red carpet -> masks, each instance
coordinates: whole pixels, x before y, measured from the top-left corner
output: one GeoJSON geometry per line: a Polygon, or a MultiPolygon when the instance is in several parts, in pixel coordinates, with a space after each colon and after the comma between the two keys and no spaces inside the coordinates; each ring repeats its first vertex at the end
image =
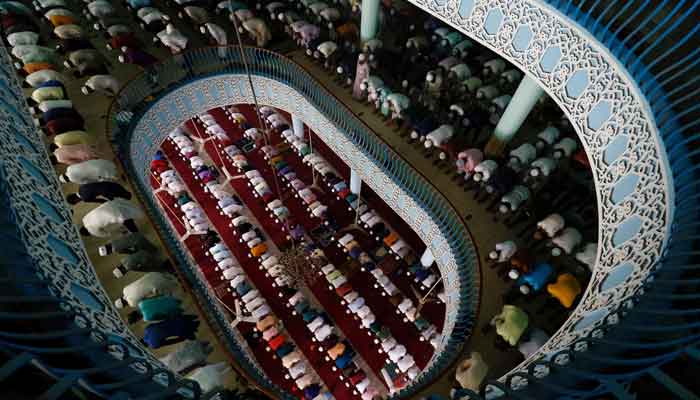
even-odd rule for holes
{"type": "MultiPolygon", "coordinates": [[[[285,305],[286,301],[278,297],[278,288],[272,287],[272,280],[264,275],[260,269],[257,261],[249,257],[249,252],[247,247],[244,243],[240,243],[228,226],[229,222],[228,218],[219,214],[216,210],[216,201],[213,196],[205,192],[195,179],[189,166],[178,154],[174,144],[170,141],[166,141],[162,146],[162,150],[189,189],[195,199],[205,211],[224,241],[245,271],[250,281],[267,301],[273,312],[282,322],[290,337],[296,344],[314,368],[319,376],[336,398],[341,399],[357,398],[338,378],[340,372],[333,372],[331,368],[331,362],[326,362],[323,358],[323,354],[315,350],[316,346],[313,342],[301,316],[294,316],[285,305]]],[[[272,361],[267,357],[263,357],[258,360],[270,378],[278,377],[275,382],[290,390],[291,381],[279,380],[285,371],[278,360],[272,361]],[[288,386],[283,385],[288,382],[288,386]]],[[[217,287],[222,284],[221,273],[214,270],[213,260],[209,265],[199,264],[202,271],[213,288],[217,287]]],[[[192,253],[196,260],[210,259],[201,249],[199,253],[192,253]]],[[[267,222],[260,221],[267,232],[274,232],[270,227],[269,217],[267,222]]],[[[223,299],[230,308],[234,308],[233,296],[223,299]]],[[[245,203],[253,208],[252,194],[250,199],[245,199],[241,196],[242,200],[251,202],[245,203]]]]}
{"type": "MultiPolygon", "coordinates": [[[[363,296],[375,315],[380,316],[382,324],[387,325],[398,342],[405,345],[409,353],[413,355],[419,368],[424,368],[434,351],[430,343],[419,341],[420,333],[412,322],[403,322],[403,316],[396,314],[396,307],[385,297],[381,295],[382,291],[373,287],[375,280],[373,276],[367,272],[361,272],[358,267],[348,278],[355,289],[363,296]]],[[[347,313],[336,294],[330,290],[322,277],[312,288],[314,294],[359,353],[377,374],[385,364],[386,356],[378,354],[378,346],[369,340],[365,330],[360,327],[360,322],[347,313]]],[[[285,204],[290,210],[290,214],[309,231],[319,225],[320,219],[310,217],[302,200],[298,198],[293,198],[293,190],[286,187],[282,178],[280,178],[281,197],[285,199],[285,204]]],[[[350,212],[345,201],[337,198],[329,189],[327,192],[316,192],[321,202],[327,205],[340,226],[346,226],[354,222],[354,212],[350,212]]],[[[284,158],[297,174],[297,177],[308,185],[313,181],[311,167],[303,164],[300,157],[291,150],[283,154],[284,158]]],[[[274,188],[274,171],[267,163],[261,151],[253,151],[246,154],[247,160],[260,171],[270,186],[274,188]]],[[[210,112],[234,141],[243,138],[242,130],[227,119],[223,109],[210,110],[210,112]]],[[[258,199],[252,198],[252,188],[246,188],[245,193],[251,194],[249,198],[242,198],[261,222],[267,218],[267,211],[258,199]],[[253,201],[258,207],[253,207],[249,201],[253,201]]],[[[337,266],[344,265],[349,258],[340,249],[333,245],[323,250],[331,262],[337,266]]],[[[440,327],[444,318],[444,305],[429,304],[424,307],[423,314],[436,314],[428,320],[440,327]],[[431,310],[430,306],[437,308],[442,307],[442,312],[438,310],[431,310]]],[[[216,150],[215,141],[210,141],[206,147],[210,156],[217,164],[222,163],[232,172],[233,167],[224,156],[215,154],[216,150]]],[[[394,280],[405,296],[411,296],[417,302],[409,286],[409,278],[395,273],[394,280]]],[[[252,126],[257,126],[257,118],[252,106],[237,106],[252,126]]],[[[274,146],[284,142],[280,135],[271,135],[270,144],[274,146]]],[[[193,121],[189,121],[188,126],[191,132],[204,132],[204,127],[200,125],[195,129],[193,121]]],[[[326,147],[324,153],[330,152],[324,144],[320,145],[318,138],[314,143],[314,151],[326,147]]],[[[324,187],[321,177],[317,175],[317,183],[324,187]]],[[[412,232],[402,220],[401,227],[412,232]]],[[[340,166],[339,170],[350,171],[347,167],[340,166]]],[[[362,242],[364,249],[370,249],[367,244],[362,242]]],[[[384,203],[375,197],[374,203],[384,203]]],[[[275,242],[280,245],[279,239],[272,237],[275,242]]],[[[401,220],[392,211],[395,220],[401,220]]],[[[285,115],[288,121],[292,119],[289,115],[285,115]]],[[[239,194],[243,193],[233,184],[239,194]]],[[[338,161],[338,156],[332,155],[338,161]]],[[[383,209],[389,209],[385,204],[383,209]]],[[[378,210],[373,204],[369,205],[378,210]]]]}
{"type": "MultiPolygon", "coordinates": [[[[187,162],[180,157],[172,141],[166,141],[162,147],[164,153],[189,189],[193,197],[202,207],[225,242],[246,272],[251,282],[265,298],[275,314],[283,323],[289,335],[304,354],[328,388],[340,399],[356,398],[338,377],[340,373],[331,371],[332,362],[324,361],[301,317],[292,315],[284,299],[278,297],[279,289],[271,286],[272,280],[261,271],[257,261],[249,257],[248,246],[239,242],[229,226],[229,218],[218,213],[215,198],[200,186],[187,162]]],[[[374,288],[375,278],[368,272],[362,272],[356,262],[351,261],[352,270],[348,274],[348,279],[383,325],[388,327],[398,342],[406,346],[408,353],[413,356],[419,368],[423,369],[433,354],[433,347],[427,342],[419,341],[420,333],[412,322],[404,322],[381,288],[374,288]]],[[[373,342],[374,335],[370,335],[355,316],[348,313],[335,292],[329,289],[326,280],[321,276],[311,288],[315,297],[359,355],[381,380],[381,368],[386,365],[387,356],[379,353],[380,346],[373,342]]],[[[266,210],[261,198],[256,197],[247,180],[238,178],[229,181],[236,193],[259,222],[266,235],[282,250],[289,245],[284,227],[266,210]]],[[[244,336],[266,374],[284,389],[292,391],[295,383],[282,377],[285,371],[272,352],[265,351],[265,344],[249,335],[253,328],[252,324],[240,323],[237,328],[244,336]]],[[[385,204],[365,186],[362,197],[394,228],[402,232],[402,237],[415,249],[421,251],[425,248],[419,237],[385,204]]],[[[286,185],[284,178],[279,177],[281,196],[291,215],[308,232],[319,226],[323,221],[310,215],[303,200],[294,197],[294,191],[286,185]]],[[[333,194],[321,177],[316,175],[319,190],[313,189],[321,202],[329,207],[330,212],[342,228],[354,223],[355,213],[348,210],[347,203],[333,194]]],[[[222,286],[221,272],[214,270],[215,262],[204,254],[199,237],[190,237],[185,243],[213,288],[222,286]]],[[[273,171],[258,148],[265,144],[260,142],[256,149],[245,154],[250,164],[259,170],[273,191],[277,193],[273,171]]],[[[223,146],[215,139],[207,142],[203,148],[221,171],[223,166],[234,176],[239,174],[222,150],[223,146]]],[[[290,149],[281,153],[300,179],[310,186],[313,180],[311,167],[303,164],[300,157],[290,149]]],[[[342,175],[349,175],[348,167],[313,134],[314,152],[318,152],[342,175]]],[[[222,109],[209,111],[234,141],[243,138],[243,132],[227,119],[222,109]]],[[[440,328],[444,320],[444,304],[427,304],[422,311],[423,316],[440,328]]],[[[169,204],[172,210],[164,210],[180,234],[184,234],[184,227],[178,220],[181,214],[168,194],[162,191],[157,197],[169,204]]],[[[348,264],[349,258],[333,241],[324,251],[331,262],[338,267],[348,264]]],[[[417,302],[410,286],[412,278],[398,272],[389,276],[403,294],[417,302]]],[[[370,251],[378,245],[362,231],[357,230],[352,233],[366,251],[370,251]]],[[[252,106],[238,106],[251,125],[257,126],[257,119],[252,106]]],[[[197,131],[204,133],[204,128],[196,122],[188,120],[187,127],[195,136],[197,131]]],[[[230,308],[234,308],[234,297],[230,293],[221,298],[230,308]]],[[[271,135],[271,145],[285,145],[280,135],[271,135]]],[[[386,257],[382,262],[396,263],[392,257],[386,257]]]]}

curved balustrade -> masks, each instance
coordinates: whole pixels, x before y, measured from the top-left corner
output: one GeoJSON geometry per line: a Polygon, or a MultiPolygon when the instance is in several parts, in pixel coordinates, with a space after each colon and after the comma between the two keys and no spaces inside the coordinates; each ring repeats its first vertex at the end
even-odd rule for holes
{"type": "Polygon", "coordinates": [[[166,399],[175,394],[192,399],[202,397],[197,383],[173,375],[140,344],[114,309],[109,298],[101,286],[71,219],[70,209],[65,202],[54,170],[48,159],[42,139],[29,114],[21,89],[16,80],[14,68],[4,48],[0,52],[0,85],[3,95],[0,99],[0,230],[3,254],[0,269],[0,352],[9,361],[0,367],[0,380],[11,379],[14,372],[25,366],[34,366],[55,379],[53,394],[57,396],[74,386],[101,397],[130,395],[136,397],[156,393],[152,398],[166,399]]]}
{"type": "Polygon", "coordinates": [[[696,215],[700,207],[697,150],[700,139],[695,132],[700,121],[700,97],[698,43],[697,2],[651,2],[640,0],[617,2],[576,0],[461,0],[409,1],[500,54],[537,80],[569,117],[590,156],[601,204],[601,238],[616,231],[610,220],[628,216],[650,204],[648,216],[664,221],[663,226],[642,224],[637,234],[640,240],[625,254],[614,241],[601,240],[597,269],[605,267],[604,279],[594,279],[586,294],[595,289],[598,299],[588,303],[598,308],[582,316],[578,311],[546,347],[547,353],[542,352],[489,388],[491,394],[534,395],[536,399],[557,396],[594,397],[605,392],[622,393],[621,383],[635,378],[648,369],[673,359],[686,347],[698,343],[698,279],[687,279],[698,271],[694,259],[699,228],[696,215]],[[626,176],[649,177],[657,183],[639,181],[626,199],[637,198],[622,211],[618,206],[605,211],[609,198],[626,176]],[[634,167],[635,163],[655,166],[650,169],[634,167]]]}
{"type": "MultiPolygon", "coordinates": [[[[244,48],[253,78],[258,100],[262,104],[276,106],[299,115],[333,149],[345,149],[342,153],[347,161],[377,193],[390,203],[395,201],[399,214],[412,225],[438,257],[437,262],[443,277],[447,295],[447,313],[442,342],[428,366],[411,387],[400,392],[399,397],[413,394],[415,389],[438,377],[441,370],[454,361],[471,329],[478,311],[480,280],[477,254],[464,223],[451,205],[425,178],[421,176],[372,132],[330,93],[316,83],[310,75],[294,62],[278,54],[258,48],[244,48]]],[[[156,202],[149,190],[148,173],[150,158],[170,131],[192,116],[212,108],[229,104],[252,102],[239,49],[232,47],[213,47],[188,51],[157,64],[129,82],[116,97],[109,118],[116,123],[109,135],[128,172],[137,178],[139,188],[148,207],[155,213],[156,202]],[[159,97],[144,102],[150,95],[159,97]]],[[[240,352],[234,340],[228,340],[232,351],[240,352]]],[[[255,377],[261,375],[248,364],[248,372],[255,377]]],[[[197,281],[192,271],[187,271],[188,278],[197,281]]],[[[168,236],[173,233],[161,229],[161,233],[168,236]]]]}

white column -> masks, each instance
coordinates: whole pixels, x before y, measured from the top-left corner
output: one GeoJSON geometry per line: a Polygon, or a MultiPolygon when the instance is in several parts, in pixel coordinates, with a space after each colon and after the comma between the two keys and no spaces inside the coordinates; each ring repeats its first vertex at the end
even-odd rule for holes
{"type": "Polygon", "coordinates": [[[304,123],[302,119],[295,114],[292,114],[292,127],[294,135],[298,138],[303,139],[304,137],[304,123]]]}
{"type": "Polygon", "coordinates": [[[522,80],[511,100],[499,121],[495,129],[492,137],[486,147],[486,153],[490,155],[500,155],[508,142],[512,140],[538,101],[545,92],[530,76],[525,76],[522,80]]]}
{"type": "Polygon", "coordinates": [[[423,266],[427,268],[428,267],[429,267],[434,263],[435,259],[433,254],[430,248],[426,248],[426,249],[421,257],[420,261],[423,266]]]}
{"type": "Polygon", "coordinates": [[[361,194],[360,193],[362,181],[358,174],[354,171],[356,170],[351,170],[350,181],[350,188],[351,192],[357,195],[361,194]]]}
{"type": "Polygon", "coordinates": [[[509,142],[515,135],[537,102],[544,93],[543,89],[529,76],[525,76],[522,80],[497,125],[493,135],[503,142],[509,142]]]}
{"type": "Polygon", "coordinates": [[[362,42],[372,39],[376,36],[379,24],[379,20],[380,0],[362,0],[361,5],[361,18],[360,37],[362,42]]]}

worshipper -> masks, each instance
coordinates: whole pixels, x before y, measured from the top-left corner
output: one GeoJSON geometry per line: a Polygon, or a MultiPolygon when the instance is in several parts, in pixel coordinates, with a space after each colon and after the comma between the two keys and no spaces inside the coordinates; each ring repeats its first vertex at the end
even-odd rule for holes
{"type": "Polygon", "coordinates": [[[118,60],[122,63],[134,64],[142,68],[146,68],[151,65],[156,63],[158,59],[152,55],[144,51],[134,47],[123,46],[121,49],[123,53],[118,56],[118,60]]]}
{"type": "Polygon", "coordinates": [[[102,19],[114,14],[115,10],[113,6],[109,1],[103,0],[96,0],[88,3],[87,8],[86,16],[93,17],[98,19],[102,19]]]}
{"type": "Polygon", "coordinates": [[[367,55],[361,52],[358,57],[355,72],[355,77],[353,87],[353,97],[357,100],[363,100],[364,91],[361,85],[370,77],[370,67],[367,55]]]}
{"type": "Polygon", "coordinates": [[[118,93],[120,88],[120,83],[113,75],[97,74],[98,75],[91,76],[84,84],[81,88],[82,93],[86,95],[96,92],[112,97],[118,93]]]}
{"type": "Polygon", "coordinates": [[[62,74],[51,69],[42,69],[26,76],[24,80],[28,85],[34,88],[38,88],[40,86],[44,83],[50,81],[55,81],[59,82],[64,83],[66,78],[62,74]]]}
{"type": "Polygon", "coordinates": [[[220,26],[210,22],[208,22],[199,28],[202,34],[208,34],[212,39],[215,44],[219,46],[226,46],[228,43],[227,34],[225,30],[220,26]]]}
{"type": "Polygon", "coordinates": [[[175,28],[173,24],[168,24],[164,30],[158,33],[154,39],[154,41],[159,40],[162,44],[170,49],[173,54],[181,52],[186,49],[188,42],[188,38],[181,32],[175,28]]]}
{"type": "Polygon", "coordinates": [[[524,274],[519,277],[515,284],[517,286],[521,293],[526,295],[535,292],[535,293],[541,291],[549,281],[555,271],[549,263],[542,262],[535,265],[529,272],[524,274]]]}
{"type": "Polygon", "coordinates": [[[262,19],[256,18],[252,18],[242,22],[242,28],[255,38],[257,47],[265,47],[272,38],[271,32],[268,27],[262,19]]]}
{"type": "Polygon", "coordinates": [[[551,244],[554,246],[551,251],[552,256],[557,257],[563,254],[572,254],[574,250],[582,241],[582,235],[576,228],[570,227],[566,227],[551,239],[551,244]]]}
{"type": "Polygon", "coordinates": [[[508,304],[504,304],[501,313],[493,317],[488,326],[495,326],[497,334],[507,343],[514,347],[517,344],[521,337],[528,327],[529,319],[528,315],[521,309],[515,306],[508,304]]]}
{"type": "Polygon", "coordinates": [[[511,240],[500,242],[495,245],[495,249],[489,253],[489,258],[492,262],[501,263],[508,262],[513,256],[517,250],[517,244],[511,240]]]}
{"type": "Polygon", "coordinates": [[[6,39],[12,48],[23,45],[36,45],[39,40],[39,34],[35,32],[31,31],[17,31],[19,32],[12,33],[6,36],[6,39]]]}
{"type": "Polygon", "coordinates": [[[139,251],[126,255],[120,260],[120,262],[113,271],[113,275],[118,279],[123,277],[128,271],[153,272],[157,272],[161,271],[168,272],[171,266],[168,260],[161,262],[159,259],[159,252],[140,250],[139,251]]]}
{"type": "Polygon", "coordinates": [[[177,281],[170,275],[157,272],[150,272],[142,276],[142,277],[126,286],[122,290],[122,297],[116,299],[114,303],[116,308],[120,309],[126,306],[137,307],[140,301],[146,298],[161,295],[172,294],[177,288],[177,281]]]}
{"type": "Polygon", "coordinates": [[[549,335],[542,330],[537,328],[534,328],[528,333],[523,336],[523,339],[519,345],[518,344],[518,349],[525,359],[527,359],[538,351],[549,339],[549,335]]]}
{"type": "Polygon", "coordinates": [[[66,169],[64,173],[59,176],[60,183],[70,183],[83,184],[106,181],[117,181],[119,176],[116,165],[112,161],[101,159],[92,159],[80,163],[69,165],[66,169]]]}
{"type": "Polygon", "coordinates": [[[152,349],[157,349],[164,346],[174,344],[186,340],[196,340],[196,332],[199,326],[199,321],[195,315],[178,315],[159,322],[149,324],[144,331],[144,336],[141,342],[145,345],[152,349]]]}
{"type": "Polygon", "coordinates": [[[468,389],[478,393],[482,383],[488,374],[489,368],[480,353],[476,351],[472,351],[469,357],[460,363],[455,372],[455,378],[459,384],[464,389],[468,389]]]}
{"type": "Polygon", "coordinates": [[[113,253],[122,254],[131,254],[140,250],[155,251],[156,247],[150,242],[140,233],[135,232],[121,236],[98,248],[98,253],[102,256],[106,256],[113,253]]]}
{"type": "Polygon", "coordinates": [[[213,350],[213,348],[208,342],[200,341],[187,341],[178,345],[176,349],[165,356],[159,359],[170,370],[176,373],[181,374],[193,368],[194,367],[205,363],[208,356],[213,350]]]}
{"type": "Polygon", "coordinates": [[[180,300],[169,295],[148,298],[141,300],[138,304],[138,309],[131,312],[128,316],[128,322],[131,324],[141,320],[148,322],[163,320],[183,313],[182,305],[180,300]]]}
{"type": "Polygon", "coordinates": [[[47,136],[53,136],[72,131],[80,131],[84,129],[84,125],[80,119],[69,117],[61,117],[48,120],[44,127],[44,131],[47,136]]]}
{"type": "Polygon", "coordinates": [[[53,154],[50,158],[52,164],[59,164],[71,165],[81,163],[90,160],[99,159],[101,155],[96,151],[95,146],[83,144],[77,144],[60,147],[54,150],[53,154]]]}
{"type": "Polygon", "coordinates": [[[118,198],[104,203],[87,213],[82,219],[83,225],[80,229],[81,235],[85,236],[108,237],[114,234],[122,232],[126,229],[130,232],[134,232],[139,231],[134,220],[144,218],[142,210],[125,199],[118,198]]]}
{"type": "Polygon", "coordinates": [[[107,73],[106,61],[98,51],[94,49],[82,49],[68,53],[65,63],[66,68],[70,69],[75,68],[74,76],[78,78],[95,75],[103,74],[107,73]]]}
{"type": "Polygon", "coordinates": [[[64,40],[69,39],[80,39],[84,37],[85,33],[79,25],[73,24],[66,24],[68,25],[63,25],[56,27],[53,31],[54,35],[60,39],[64,40]]]}
{"type": "Polygon", "coordinates": [[[593,267],[594,267],[597,255],[597,243],[592,242],[586,244],[583,249],[575,254],[575,258],[584,265],[590,270],[592,271],[593,267]]]}
{"type": "Polygon", "coordinates": [[[546,238],[552,238],[558,234],[562,230],[563,230],[566,224],[564,219],[559,213],[550,214],[542,220],[537,223],[537,229],[533,236],[534,239],[538,241],[542,240],[546,238]]]}
{"type": "Polygon", "coordinates": [[[63,88],[58,86],[42,86],[34,90],[31,95],[31,99],[36,105],[45,101],[57,100],[61,100],[65,98],[65,92],[63,88]]]}
{"type": "Polygon", "coordinates": [[[151,33],[156,34],[166,28],[166,25],[169,20],[168,16],[157,9],[148,7],[137,10],[137,17],[143,21],[141,27],[151,33]]]}
{"type": "Polygon", "coordinates": [[[202,389],[202,393],[207,393],[224,387],[224,376],[232,369],[224,361],[198,368],[186,377],[191,379],[199,384],[200,389],[202,389]]]}
{"type": "Polygon", "coordinates": [[[54,150],[53,146],[60,148],[64,146],[74,145],[79,144],[88,145],[92,143],[92,140],[89,135],[85,131],[81,130],[75,130],[62,133],[54,136],[52,145],[50,150],[54,150]]]}
{"type": "Polygon", "coordinates": [[[547,285],[547,292],[552,296],[551,299],[558,301],[564,308],[569,309],[572,307],[576,299],[582,291],[582,288],[580,283],[576,277],[570,273],[563,273],[558,276],[556,282],[547,285]]]}
{"type": "Polygon", "coordinates": [[[96,182],[81,184],[78,189],[78,192],[69,194],[66,199],[70,205],[74,205],[82,201],[85,202],[101,203],[118,198],[129,200],[132,196],[130,192],[118,183],[109,181],[104,181],[100,182],[96,182]]]}

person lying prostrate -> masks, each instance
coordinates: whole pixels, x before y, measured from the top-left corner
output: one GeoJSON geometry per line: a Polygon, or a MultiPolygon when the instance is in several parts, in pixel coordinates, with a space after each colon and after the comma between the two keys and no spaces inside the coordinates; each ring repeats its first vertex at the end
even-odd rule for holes
{"type": "Polygon", "coordinates": [[[145,328],[142,343],[153,349],[157,349],[164,346],[177,343],[186,340],[196,340],[196,332],[199,326],[199,322],[196,316],[192,315],[181,315],[159,322],[150,324],[145,328]]]}
{"type": "Polygon", "coordinates": [[[113,253],[122,254],[131,254],[143,250],[151,252],[157,251],[157,248],[150,242],[139,232],[134,232],[121,236],[102,246],[98,247],[98,253],[102,256],[106,256],[113,253]]]}
{"type": "Polygon", "coordinates": [[[127,0],[128,5],[132,8],[132,9],[137,10],[144,7],[148,7],[152,5],[152,1],[150,0],[127,0]]]}
{"type": "Polygon", "coordinates": [[[75,51],[83,49],[90,49],[94,47],[90,41],[85,38],[77,38],[73,39],[61,39],[56,47],[57,51],[61,54],[69,53],[75,51]]]}
{"type": "Polygon", "coordinates": [[[65,84],[66,79],[62,74],[56,71],[49,69],[45,69],[33,73],[29,75],[25,78],[26,83],[33,88],[38,88],[42,84],[48,81],[57,81],[65,84]]]}
{"type": "Polygon", "coordinates": [[[30,16],[34,13],[32,11],[29,7],[18,1],[4,1],[0,3],[0,14],[16,14],[30,16]]]}
{"type": "MultiPolygon", "coordinates": [[[[36,108],[45,115],[42,116],[44,124],[53,119],[64,117],[72,117],[82,121],[83,123],[82,117],[74,110],[72,101],[67,99],[63,99],[59,100],[49,100],[39,103],[36,108]],[[55,112],[50,112],[55,109],[61,109],[61,111],[55,112]]],[[[63,87],[61,82],[57,81],[46,81],[38,87],[50,87],[56,85],[61,85],[58,87],[63,87]]],[[[32,114],[36,114],[36,110],[32,108],[30,111],[32,114]]]]}
{"type": "Polygon", "coordinates": [[[79,39],[85,37],[85,33],[79,25],[71,24],[66,25],[62,25],[55,28],[53,32],[58,38],[63,40],[70,39],[79,39]]]}
{"type": "Polygon", "coordinates": [[[118,93],[120,88],[120,83],[113,75],[98,74],[90,77],[81,88],[82,94],[88,95],[95,92],[112,97],[118,93]]]}
{"type": "Polygon", "coordinates": [[[47,11],[44,15],[51,23],[55,28],[62,25],[75,24],[80,20],[74,13],[69,10],[61,8],[58,8],[47,11]]]}
{"type": "Polygon", "coordinates": [[[87,5],[87,9],[90,15],[96,18],[101,19],[109,16],[114,14],[115,12],[114,6],[109,2],[105,0],[96,0],[91,2],[87,5]]]}
{"type": "Polygon", "coordinates": [[[77,164],[86,161],[100,158],[100,154],[96,151],[95,146],[83,144],[77,144],[56,148],[50,158],[53,164],[58,163],[68,165],[77,164]]]}
{"type": "Polygon", "coordinates": [[[113,274],[115,278],[119,279],[125,276],[129,271],[150,272],[168,272],[171,267],[169,261],[161,261],[159,253],[145,250],[141,250],[134,253],[126,255],[121,259],[119,264],[113,269],[113,274]]]}
{"type": "Polygon", "coordinates": [[[462,362],[457,369],[454,376],[462,388],[471,390],[477,392],[479,391],[481,385],[487,374],[489,369],[483,358],[479,352],[471,352],[470,357],[462,362]]]}
{"type": "Polygon", "coordinates": [[[154,39],[154,41],[159,40],[174,53],[180,52],[187,47],[188,39],[184,34],[175,28],[172,24],[168,24],[164,30],[158,33],[154,39]]]}
{"type": "Polygon", "coordinates": [[[115,199],[102,204],[89,212],[82,218],[83,226],[80,230],[81,235],[85,236],[108,237],[125,231],[136,232],[138,229],[135,222],[136,219],[141,219],[145,217],[142,211],[132,203],[123,199],[115,199]]]}
{"type": "Polygon", "coordinates": [[[197,369],[187,376],[188,379],[191,379],[198,383],[203,393],[206,393],[224,387],[224,377],[230,370],[230,369],[225,362],[220,362],[215,364],[211,364],[197,369]]]}
{"type": "Polygon", "coordinates": [[[34,32],[38,32],[38,29],[33,20],[28,17],[20,15],[14,14],[7,14],[2,17],[2,25],[4,32],[4,34],[8,36],[14,33],[29,31],[34,32]]]}
{"type": "Polygon", "coordinates": [[[76,164],[70,165],[66,168],[65,173],[59,176],[59,180],[63,183],[72,183],[83,184],[106,181],[114,181],[118,180],[119,174],[116,165],[111,160],[95,159],[76,164]]]}
{"type": "Polygon", "coordinates": [[[157,272],[151,272],[145,274],[137,280],[125,286],[122,290],[122,297],[116,299],[114,303],[116,308],[120,309],[126,306],[135,307],[144,299],[156,296],[171,294],[177,289],[178,285],[176,280],[170,275],[157,272]]]}
{"type": "Polygon", "coordinates": [[[51,9],[56,8],[65,8],[68,6],[64,0],[39,0],[31,2],[34,6],[34,7],[37,12],[45,12],[51,9]]]}
{"type": "Polygon", "coordinates": [[[208,22],[199,28],[202,34],[207,34],[211,36],[215,43],[220,46],[224,46],[228,44],[227,34],[225,30],[220,26],[210,22],[208,22]]]}
{"type": "Polygon", "coordinates": [[[153,297],[141,300],[138,304],[138,309],[131,312],[128,316],[128,322],[131,324],[141,320],[148,322],[163,320],[165,319],[183,314],[182,304],[180,300],[170,295],[165,295],[163,296],[153,297]]]}
{"type": "Polygon", "coordinates": [[[177,346],[179,347],[165,356],[159,359],[170,370],[178,374],[186,372],[196,366],[204,364],[208,356],[213,350],[212,346],[208,342],[202,341],[187,341],[177,346]]]}
{"type": "Polygon", "coordinates": [[[80,202],[104,203],[104,202],[118,198],[122,198],[128,200],[132,197],[131,193],[121,185],[115,182],[105,181],[97,182],[82,184],[79,187],[78,192],[69,194],[66,199],[70,205],[74,205],[80,202]]]}
{"type": "Polygon", "coordinates": [[[202,25],[208,22],[209,16],[207,10],[202,7],[197,6],[188,4],[184,9],[184,14],[179,13],[180,18],[184,18],[185,13],[196,25],[202,25]]]}
{"type": "Polygon", "coordinates": [[[111,36],[108,42],[107,47],[109,49],[120,49],[123,51],[124,48],[138,48],[140,45],[138,39],[134,36],[133,32],[121,32],[111,36]]]}
{"type": "Polygon", "coordinates": [[[92,140],[88,134],[84,131],[80,130],[76,130],[74,131],[70,131],[56,135],[54,138],[53,143],[57,148],[70,145],[82,144],[87,145],[92,144],[92,140]]]}
{"type": "Polygon", "coordinates": [[[55,86],[50,86],[48,87],[40,87],[36,89],[32,92],[31,99],[37,104],[45,101],[54,100],[61,100],[65,98],[65,93],[63,88],[55,86]]]}
{"type": "Polygon", "coordinates": [[[143,21],[147,31],[155,34],[165,29],[166,25],[170,18],[159,10],[151,7],[147,7],[139,10],[137,14],[139,18],[143,21]]]}
{"type": "Polygon", "coordinates": [[[256,18],[252,18],[243,22],[243,27],[250,35],[254,37],[256,41],[256,45],[259,47],[265,47],[268,42],[272,39],[272,35],[270,30],[263,20],[256,18]]]}
{"type": "Polygon", "coordinates": [[[21,32],[17,32],[10,34],[6,38],[8,42],[13,48],[17,46],[24,45],[35,45],[39,42],[39,37],[38,33],[30,31],[23,31],[21,32]]]}
{"type": "MultiPolygon", "coordinates": [[[[12,55],[20,59],[23,64],[38,62],[53,63],[58,59],[55,49],[43,46],[35,45],[20,45],[12,48],[12,55]]],[[[19,70],[18,64],[20,63],[15,63],[15,65],[19,70]]]]}
{"type": "MultiPolygon", "coordinates": [[[[126,25],[119,23],[118,24],[110,25],[106,30],[107,36],[108,34],[108,39],[114,38],[115,37],[121,34],[127,34],[132,32],[132,28],[126,25]]],[[[122,46],[117,46],[117,48],[121,47],[122,46]]]]}
{"type": "Polygon", "coordinates": [[[143,68],[145,68],[157,62],[157,58],[146,52],[136,48],[130,47],[122,47],[121,49],[124,54],[119,55],[118,58],[120,62],[125,63],[137,65],[143,68]]]}
{"type": "Polygon", "coordinates": [[[98,51],[94,49],[82,49],[69,53],[66,58],[68,59],[63,64],[68,68],[76,68],[75,76],[78,77],[88,76],[107,73],[107,70],[105,62],[106,61],[98,51]]]}

